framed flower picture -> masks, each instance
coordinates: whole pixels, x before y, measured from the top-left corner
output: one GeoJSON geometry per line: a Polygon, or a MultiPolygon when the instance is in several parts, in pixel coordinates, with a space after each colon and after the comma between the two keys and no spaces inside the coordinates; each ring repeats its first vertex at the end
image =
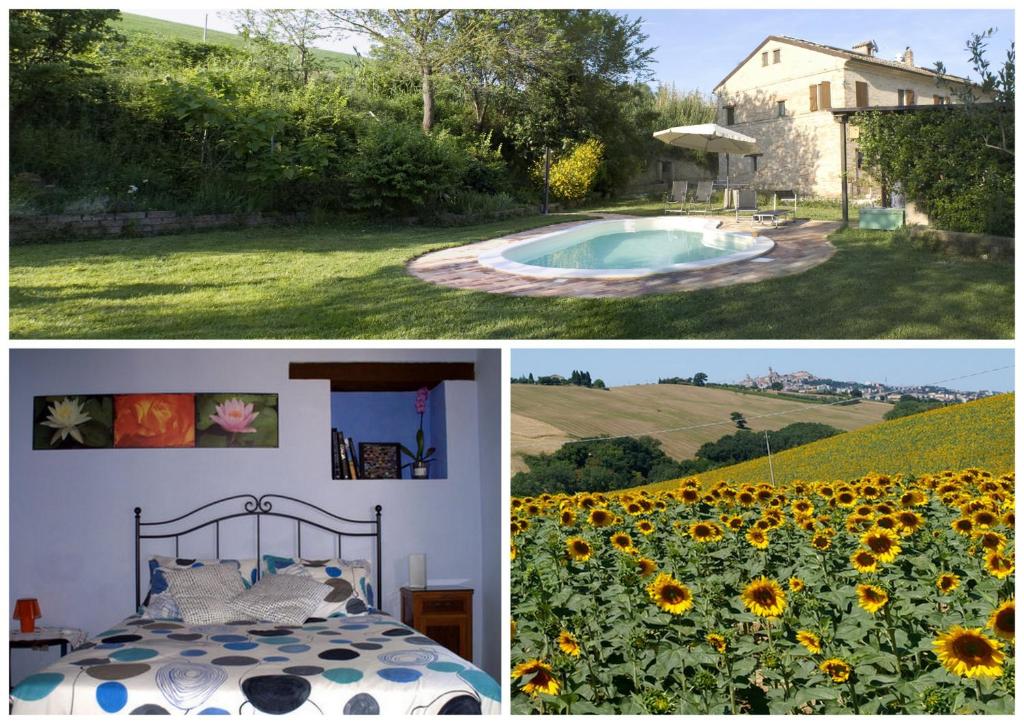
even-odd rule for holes
{"type": "Polygon", "coordinates": [[[187,448],[195,446],[196,431],[195,422],[195,394],[150,394],[114,395],[114,448],[187,448]]]}
{"type": "Polygon", "coordinates": [[[113,447],[113,397],[109,395],[59,395],[55,396],[38,396],[34,398],[33,433],[33,450],[64,449],[107,448],[113,447]]]}
{"type": "Polygon", "coordinates": [[[275,448],[279,446],[278,394],[249,394],[226,393],[222,394],[196,394],[196,446],[210,448],[239,447],[258,447],[275,448]]]}

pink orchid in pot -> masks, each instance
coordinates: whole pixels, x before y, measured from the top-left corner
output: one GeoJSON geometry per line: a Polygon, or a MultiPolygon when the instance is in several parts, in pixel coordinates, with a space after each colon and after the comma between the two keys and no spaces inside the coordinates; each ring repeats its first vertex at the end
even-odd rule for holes
{"type": "Polygon", "coordinates": [[[411,462],[402,467],[410,467],[413,479],[426,479],[428,475],[428,463],[433,460],[432,456],[437,449],[433,447],[425,448],[425,440],[423,428],[423,419],[429,394],[428,388],[422,387],[416,392],[415,409],[419,417],[419,424],[416,436],[417,448],[414,452],[402,444],[401,448],[402,452],[411,459],[411,462]]]}
{"type": "Polygon", "coordinates": [[[251,425],[260,412],[255,412],[253,403],[244,403],[241,399],[231,398],[215,406],[216,413],[210,415],[210,419],[230,435],[228,445],[232,445],[236,443],[238,435],[244,433],[254,433],[258,431],[251,425]]]}

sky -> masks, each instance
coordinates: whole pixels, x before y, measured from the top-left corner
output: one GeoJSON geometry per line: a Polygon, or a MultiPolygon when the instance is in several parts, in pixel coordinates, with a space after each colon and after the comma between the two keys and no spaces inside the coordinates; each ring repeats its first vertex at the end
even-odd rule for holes
{"type": "Polygon", "coordinates": [[[754,377],[767,374],[769,366],[779,373],[806,371],[821,377],[854,382],[882,382],[892,385],[933,384],[963,391],[989,390],[1003,392],[1014,390],[1013,351],[1008,349],[748,349],[601,349],[579,348],[575,349],[512,349],[511,376],[560,374],[567,377],[573,369],[589,371],[594,379],[600,378],[609,386],[657,382],[658,377],[688,377],[704,371],[711,382],[732,383],[741,381],[748,373],[754,377]],[[960,376],[1007,367],[1001,370],[955,380],[960,376]]]}
{"type": "MultiPolygon", "coordinates": [[[[641,18],[651,46],[656,46],[653,80],[673,84],[682,91],[694,89],[707,93],[769,34],[785,35],[844,48],[863,40],[873,39],[878,44],[880,57],[893,59],[909,45],[914,52],[916,65],[930,67],[939,59],[945,63],[949,72],[959,75],[971,74],[964,45],[971,34],[992,27],[999,29],[990,43],[988,57],[994,66],[1003,59],[1014,35],[1013,10],[769,10],[729,9],[722,10],[615,10],[631,18],[641,18]]],[[[148,8],[127,11],[202,27],[205,12],[209,12],[209,28],[234,33],[233,23],[224,16],[225,11],[193,9],[152,9],[148,8]]],[[[357,35],[319,42],[320,47],[351,53],[354,46],[365,55],[371,46],[365,37],[357,35]]]]}

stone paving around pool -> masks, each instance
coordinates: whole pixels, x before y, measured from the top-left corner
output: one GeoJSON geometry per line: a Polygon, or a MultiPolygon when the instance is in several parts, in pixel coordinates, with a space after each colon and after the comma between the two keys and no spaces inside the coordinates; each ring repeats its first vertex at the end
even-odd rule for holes
{"type": "MultiPolygon", "coordinates": [[[[407,265],[408,272],[423,280],[448,287],[517,296],[555,297],[562,296],[587,297],[625,297],[686,291],[755,282],[800,273],[827,261],[836,251],[826,237],[840,227],[838,222],[796,220],[776,228],[754,224],[748,219],[738,222],[728,217],[711,217],[722,222],[720,230],[750,233],[752,229],[776,242],[775,248],[764,256],[701,270],[667,273],[635,278],[615,279],[544,279],[499,272],[482,266],[476,259],[481,252],[575,226],[587,222],[577,221],[546,226],[485,241],[429,253],[412,260],[407,265]]],[[[590,214],[607,219],[632,217],[615,214],[590,214]]]]}

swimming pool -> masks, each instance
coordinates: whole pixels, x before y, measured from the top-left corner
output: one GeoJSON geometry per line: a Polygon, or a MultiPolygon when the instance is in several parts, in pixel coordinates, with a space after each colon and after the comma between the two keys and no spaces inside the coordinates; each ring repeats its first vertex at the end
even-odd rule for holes
{"type": "Polygon", "coordinates": [[[769,238],[718,230],[719,222],[693,217],[652,217],[648,218],[608,220],[590,222],[568,229],[546,234],[501,248],[484,251],[477,258],[482,265],[502,272],[546,278],[611,278],[636,277],[662,273],[703,269],[753,258],[768,253],[775,245],[769,238]]]}

